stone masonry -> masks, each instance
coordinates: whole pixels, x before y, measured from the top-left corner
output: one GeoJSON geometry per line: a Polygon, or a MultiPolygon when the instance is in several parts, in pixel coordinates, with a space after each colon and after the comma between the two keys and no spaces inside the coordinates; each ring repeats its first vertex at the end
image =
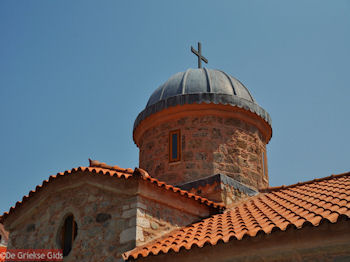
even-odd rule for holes
{"type": "Polygon", "coordinates": [[[126,212],[125,207],[132,206],[136,200],[135,191],[138,185],[133,181],[126,181],[121,178],[119,183],[111,183],[111,177],[98,178],[80,174],[75,174],[51,182],[43,191],[33,196],[30,202],[25,204],[17,216],[6,221],[5,226],[10,232],[10,236],[7,249],[25,249],[29,248],[42,249],[61,249],[59,242],[60,231],[65,217],[72,213],[77,224],[77,236],[74,241],[72,250],[64,261],[118,261],[122,253],[135,247],[135,236],[129,232],[135,228],[136,213],[126,212]]]}
{"type": "Polygon", "coordinates": [[[137,222],[136,220],[138,236],[136,244],[137,246],[142,245],[169,232],[174,229],[180,227],[185,226],[193,222],[198,220],[198,217],[180,210],[172,208],[161,203],[152,201],[145,198],[139,197],[137,204],[138,208],[137,211],[137,222]]]}
{"type": "Polygon", "coordinates": [[[84,172],[79,172],[54,179],[39,192],[33,194],[28,202],[24,204],[16,213],[6,220],[5,227],[10,233],[8,249],[61,249],[60,242],[61,231],[65,218],[72,214],[77,225],[77,235],[73,243],[71,252],[65,257],[64,261],[91,261],[95,262],[122,261],[121,254],[179,227],[185,226],[202,218],[207,217],[215,211],[210,207],[186,196],[163,188],[139,177],[123,178],[114,178],[109,176],[84,172]]]}
{"type": "Polygon", "coordinates": [[[197,116],[188,114],[189,116],[175,118],[165,121],[146,130],[140,137],[139,143],[140,155],[140,167],[148,171],[150,175],[168,183],[178,185],[215,174],[221,173],[229,176],[244,184],[260,189],[268,186],[268,179],[266,153],[266,142],[257,128],[253,125],[238,119],[229,117],[224,117],[213,115],[197,116]],[[181,161],[169,163],[169,132],[178,129],[181,131],[181,161]]]}
{"type": "Polygon", "coordinates": [[[171,190],[167,190],[156,185],[145,181],[140,181],[139,183],[136,207],[136,232],[137,230],[136,246],[142,245],[171,231],[177,228],[185,226],[197,221],[200,219],[205,218],[219,211],[213,209],[213,208],[178,193],[176,193],[171,190]]]}

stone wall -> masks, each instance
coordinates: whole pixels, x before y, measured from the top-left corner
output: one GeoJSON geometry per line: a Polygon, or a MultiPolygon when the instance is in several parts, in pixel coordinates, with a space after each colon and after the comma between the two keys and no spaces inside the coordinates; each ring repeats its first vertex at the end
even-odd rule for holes
{"type": "Polygon", "coordinates": [[[161,123],[156,124],[144,131],[140,137],[138,144],[140,151],[140,167],[146,170],[153,176],[168,183],[177,185],[192,181],[218,173],[225,174],[247,185],[257,188],[263,188],[268,186],[267,162],[265,157],[265,171],[263,167],[263,151],[266,157],[266,144],[259,130],[253,125],[239,119],[225,116],[215,115],[199,115],[188,113],[190,116],[174,117],[161,123]],[[169,132],[178,129],[181,131],[181,160],[178,162],[169,163],[169,132]]]}
{"type": "Polygon", "coordinates": [[[139,196],[137,204],[138,209],[137,212],[137,230],[142,237],[139,237],[136,244],[137,246],[142,245],[171,231],[179,227],[186,226],[199,219],[197,216],[169,206],[164,203],[152,200],[139,196]]]}
{"type": "Polygon", "coordinates": [[[120,261],[122,253],[132,249],[136,246],[144,244],[167,233],[176,228],[185,226],[202,218],[207,217],[217,210],[196,200],[172,191],[138,177],[126,179],[122,178],[118,179],[110,176],[80,172],[53,179],[38,192],[32,195],[27,201],[5,220],[4,226],[10,233],[8,249],[61,249],[60,242],[61,231],[65,218],[72,214],[77,224],[77,235],[70,253],[63,261],[120,261]]]}
{"type": "Polygon", "coordinates": [[[137,187],[136,181],[127,180],[107,177],[100,178],[75,174],[70,177],[63,177],[51,182],[46,187],[45,191],[37,194],[18,211],[17,218],[10,221],[6,221],[5,226],[10,228],[10,235],[8,249],[25,249],[29,248],[42,249],[56,249],[60,248],[59,234],[65,217],[69,214],[73,214],[77,224],[78,232],[71,251],[64,261],[121,261],[120,254],[135,247],[136,233],[135,229],[136,219],[136,196],[135,192],[137,187]]]}

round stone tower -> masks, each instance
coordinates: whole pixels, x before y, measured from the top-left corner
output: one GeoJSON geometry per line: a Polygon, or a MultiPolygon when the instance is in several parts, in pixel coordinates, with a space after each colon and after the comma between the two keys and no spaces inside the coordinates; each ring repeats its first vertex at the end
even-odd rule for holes
{"type": "Polygon", "coordinates": [[[145,108],[138,116],[134,123],[133,138],[140,151],[139,158],[139,166],[158,179],[174,185],[179,185],[193,181],[216,174],[224,174],[244,184],[257,189],[268,187],[268,173],[266,151],[266,146],[272,135],[271,120],[269,114],[256,103],[249,91],[240,81],[222,71],[203,68],[191,69],[172,76],[151,95],[145,108]]]}

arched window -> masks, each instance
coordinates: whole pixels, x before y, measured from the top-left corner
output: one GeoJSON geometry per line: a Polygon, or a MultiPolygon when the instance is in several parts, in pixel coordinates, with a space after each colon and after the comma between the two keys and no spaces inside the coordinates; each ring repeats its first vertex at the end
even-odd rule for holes
{"type": "Polygon", "coordinates": [[[63,256],[67,256],[70,252],[72,248],[73,242],[75,239],[77,235],[77,224],[75,220],[73,215],[68,215],[65,219],[61,229],[60,242],[61,249],[63,250],[63,256]]]}

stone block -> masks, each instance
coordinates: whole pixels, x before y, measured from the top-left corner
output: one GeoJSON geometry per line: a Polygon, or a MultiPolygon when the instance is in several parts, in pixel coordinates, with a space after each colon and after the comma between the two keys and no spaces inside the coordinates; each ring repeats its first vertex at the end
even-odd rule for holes
{"type": "Polygon", "coordinates": [[[88,201],[91,202],[93,202],[97,200],[96,196],[93,195],[89,195],[88,197],[88,201]]]}
{"type": "Polygon", "coordinates": [[[205,169],[211,170],[215,167],[214,166],[212,162],[204,162],[203,165],[204,170],[205,169]]]}
{"type": "Polygon", "coordinates": [[[92,217],[90,216],[84,216],[83,218],[82,225],[86,225],[90,224],[94,221],[92,217]]]}
{"type": "Polygon", "coordinates": [[[227,118],[226,120],[225,118],[224,124],[226,125],[235,126],[239,127],[241,125],[241,121],[237,119],[233,118],[227,118]]]}
{"type": "Polygon", "coordinates": [[[193,158],[193,152],[191,151],[186,151],[183,153],[183,157],[184,161],[191,161],[193,158]]]}
{"type": "Polygon", "coordinates": [[[186,122],[188,118],[186,117],[184,118],[182,118],[177,121],[177,124],[180,125],[184,125],[186,122]]]}
{"type": "Polygon", "coordinates": [[[241,172],[241,168],[238,166],[230,165],[226,165],[224,169],[226,170],[224,171],[235,173],[239,173],[241,172]]]}
{"type": "Polygon", "coordinates": [[[96,218],[96,222],[101,223],[102,223],[110,219],[111,219],[111,215],[107,213],[101,213],[97,214],[96,218]]]}
{"type": "Polygon", "coordinates": [[[150,225],[153,230],[157,230],[159,227],[158,223],[157,223],[153,221],[150,223],[150,225]]]}
{"type": "Polygon", "coordinates": [[[208,132],[204,131],[200,131],[193,133],[192,137],[193,135],[194,139],[196,137],[206,137],[208,134],[208,132]]]}
{"type": "Polygon", "coordinates": [[[189,147],[193,149],[198,149],[202,144],[202,139],[200,139],[196,138],[198,139],[193,139],[188,142],[189,147]]]}
{"type": "Polygon", "coordinates": [[[122,216],[122,218],[129,218],[135,216],[136,216],[136,209],[134,208],[132,209],[131,209],[123,211],[122,216]]]}
{"type": "MultiPolygon", "coordinates": [[[[127,220],[123,219],[118,219],[115,224],[115,227],[119,230],[124,229],[122,228],[126,228],[129,223],[128,224],[127,220]]],[[[136,218],[132,218],[130,219],[128,220],[130,221],[136,221],[136,218]]]]}
{"type": "Polygon", "coordinates": [[[143,217],[139,217],[138,219],[137,217],[137,226],[144,228],[150,228],[150,222],[147,218],[143,217]]]}
{"type": "Polygon", "coordinates": [[[136,240],[136,229],[135,227],[131,227],[133,228],[129,228],[124,230],[120,233],[120,243],[123,244],[130,241],[135,240],[136,240]]]}
{"type": "Polygon", "coordinates": [[[136,217],[144,217],[145,215],[145,210],[144,210],[141,208],[137,208],[136,211],[136,217]]]}
{"type": "Polygon", "coordinates": [[[214,161],[218,163],[222,162],[224,158],[224,155],[220,153],[216,152],[213,154],[214,161]]]}
{"type": "Polygon", "coordinates": [[[211,138],[213,139],[217,139],[222,137],[221,132],[222,131],[218,128],[214,128],[213,127],[212,132],[211,138]]]}
{"type": "Polygon", "coordinates": [[[140,208],[146,210],[147,210],[147,206],[146,205],[142,203],[138,200],[137,202],[131,204],[130,207],[133,208],[140,208]]]}
{"type": "Polygon", "coordinates": [[[243,140],[237,140],[237,145],[239,148],[246,149],[247,147],[247,142],[243,140]]]}
{"type": "Polygon", "coordinates": [[[207,158],[207,153],[205,152],[197,152],[195,156],[196,160],[206,160],[207,158]]]}
{"type": "Polygon", "coordinates": [[[129,221],[128,224],[129,227],[132,227],[136,226],[137,222],[136,224],[136,218],[132,218],[127,221],[129,221]]]}
{"type": "Polygon", "coordinates": [[[92,227],[87,230],[87,235],[90,237],[94,237],[100,234],[101,234],[101,228],[99,227],[92,227]]]}
{"type": "Polygon", "coordinates": [[[30,224],[28,225],[27,226],[26,230],[27,232],[31,232],[35,231],[35,227],[36,229],[35,224],[30,224]]]}
{"type": "Polygon", "coordinates": [[[185,150],[186,148],[186,136],[184,135],[182,135],[181,140],[182,140],[181,144],[182,148],[182,150],[185,150]]]}
{"type": "Polygon", "coordinates": [[[196,166],[195,165],[194,163],[186,163],[186,169],[192,169],[196,166]]]}
{"type": "Polygon", "coordinates": [[[141,227],[137,226],[136,229],[136,240],[139,241],[143,242],[145,240],[144,238],[143,229],[141,227]]]}

